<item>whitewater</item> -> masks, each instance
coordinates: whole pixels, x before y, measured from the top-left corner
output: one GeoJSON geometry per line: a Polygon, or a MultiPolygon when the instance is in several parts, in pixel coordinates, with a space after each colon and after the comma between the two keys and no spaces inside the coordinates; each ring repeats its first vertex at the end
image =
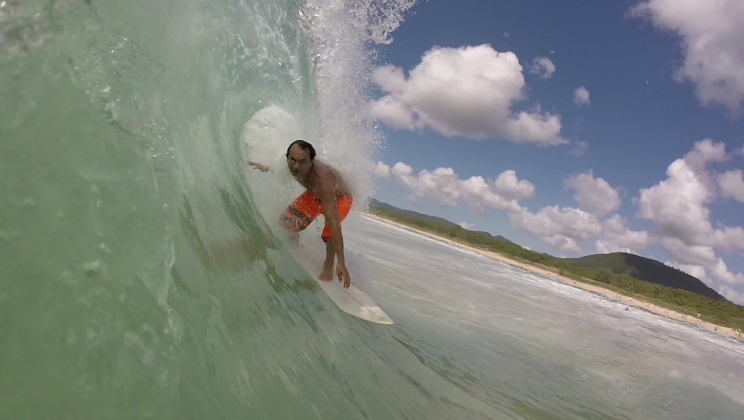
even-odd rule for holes
{"type": "MultiPolygon", "coordinates": [[[[365,206],[374,193],[373,167],[386,139],[363,112],[374,91],[370,80],[380,46],[390,42],[413,0],[213,1],[0,0],[0,419],[599,419],[740,419],[744,408],[744,348],[738,342],[638,310],[626,311],[624,305],[365,217],[365,206]],[[277,223],[279,212],[301,191],[281,169],[286,144],[299,137],[315,144],[319,158],[336,166],[351,180],[356,204],[344,226],[350,269],[362,287],[395,322],[394,326],[369,323],[339,311],[297,260],[277,223]],[[259,160],[277,170],[266,175],[247,168],[246,159],[259,160]]],[[[304,243],[321,245],[318,222],[302,234],[304,243]]]]}

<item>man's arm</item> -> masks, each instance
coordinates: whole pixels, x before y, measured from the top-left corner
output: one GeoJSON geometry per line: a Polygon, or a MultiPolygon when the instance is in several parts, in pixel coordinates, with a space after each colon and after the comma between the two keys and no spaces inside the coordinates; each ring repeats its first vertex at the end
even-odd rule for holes
{"type": "Polygon", "coordinates": [[[254,162],[249,161],[248,164],[258,169],[263,172],[265,172],[269,171],[269,167],[260,163],[254,162]]]}
{"type": "Polygon", "coordinates": [[[321,190],[320,197],[324,212],[324,216],[328,222],[331,229],[332,239],[335,253],[338,259],[338,265],[345,267],[344,245],[339,214],[338,211],[335,194],[333,192],[330,188],[322,188],[321,190]]]}

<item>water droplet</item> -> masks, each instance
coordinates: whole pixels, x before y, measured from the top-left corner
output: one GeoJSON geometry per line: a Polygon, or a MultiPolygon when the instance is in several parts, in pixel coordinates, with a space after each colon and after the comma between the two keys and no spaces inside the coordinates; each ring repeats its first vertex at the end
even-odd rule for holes
{"type": "Polygon", "coordinates": [[[82,264],[82,268],[86,276],[91,277],[97,274],[101,271],[103,265],[100,260],[96,260],[96,261],[89,262],[82,264]]]}
{"type": "Polygon", "coordinates": [[[66,271],[63,271],[60,277],[62,282],[69,286],[74,286],[77,282],[75,278],[73,273],[68,270],[64,270],[66,271]]]}
{"type": "Polygon", "coordinates": [[[66,343],[67,345],[71,345],[75,343],[76,341],[76,334],[74,329],[70,329],[67,335],[66,339],[66,343]]]}

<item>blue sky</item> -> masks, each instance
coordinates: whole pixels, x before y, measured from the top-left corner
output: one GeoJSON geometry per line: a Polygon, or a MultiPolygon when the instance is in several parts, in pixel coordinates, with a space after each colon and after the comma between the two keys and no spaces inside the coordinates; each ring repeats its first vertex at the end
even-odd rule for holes
{"type": "Polygon", "coordinates": [[[534,250],[567,257],[622,249],[682,267],[734,300],[744,304],[744,181],[740,170],[744,168],[744,78],[738,74],[744,66],[744,24],[744,7],[735,0],[719,1],[717,7],[704,0],[655,0],[603,2],[584,0],[568,2],[475,0],[458,2],[433,0],[414,5],[388,45],[381,48],[374,78],[379,90],[369,109],[388,139],[379,157],[376,198],[394,205],[436,215],[508,238],[534,250]],[[588,102],[576,103],[574,94],[581,86],[589,92],[588,102]],[[541,70],[535,63],[537,58],[548,65],[541,70]],[[514,122],[521,111],[526,121],[514,122]]]}

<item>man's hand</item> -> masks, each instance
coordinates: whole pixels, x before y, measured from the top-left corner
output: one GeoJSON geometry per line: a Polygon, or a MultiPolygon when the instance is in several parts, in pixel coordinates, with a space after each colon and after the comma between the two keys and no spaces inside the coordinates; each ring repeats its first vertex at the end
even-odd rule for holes
{"type": "Polygon", "coordinates": [[[263,172],[266,172],[270,169],[267,166],[260,163],[254,162],[250,162],[249,160],[248,164],[254,167],[263,172]]]}
{"type": "Polygon", "coordinates": [[[340,282],[343,282],[344,288],[348,288],[352,282],[345,264],[337,264],[336,271],[337,276],[340,282]]]}

